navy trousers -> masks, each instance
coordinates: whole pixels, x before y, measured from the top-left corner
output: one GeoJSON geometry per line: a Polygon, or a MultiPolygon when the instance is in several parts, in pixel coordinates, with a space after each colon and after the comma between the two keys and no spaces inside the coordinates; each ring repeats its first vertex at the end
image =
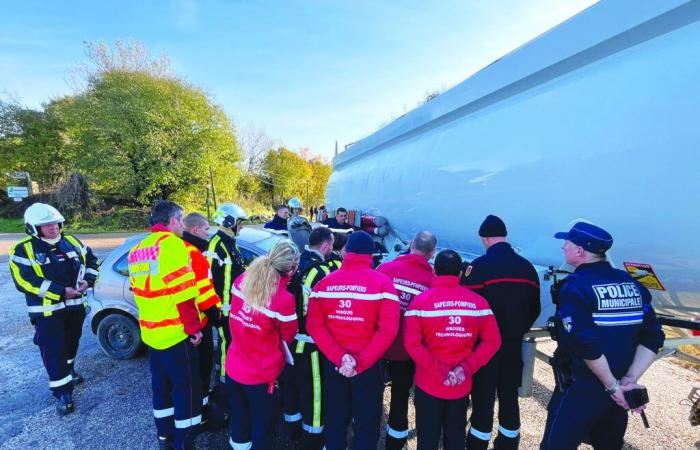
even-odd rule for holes
{"type": "Polygon", "coordinates": [[[518,389],[521,383],[523,365],[522,358],[522,341],[504,342],[494,357],[473,376],[473,388],[471,393],[472,409],[470,420],[470,431],[468,436],[467,445],[467,450],[487,450],[493,426],[494,404],[498,396],[498,410],[499,432],[494,444],[495,448],[502,450],[514,450],[518,448],[519,440],[520,418],[518,396],[518,389]]]}
{"type": "Polygon", "coordinates": [[[379,429],[382,415],[383,389],[383,373],[381,361],[363,372],[351,378],[347,378],[338,373],[334,364],[323,356],[323,381],[322,394],[326,407],[323,413],[324,427],[324,442],[326,450],[343,450],[347,448],[347,432],[351,419],[353,424],[353,449],[375,449],[379,438],[379,429]]]}
{"type": "Polygon", "coordinates": [[[201,414],[202,404],[199,356],[198,349],[190,343],[188,338],[171,347],[163,350],[149,348],[149,356],[152,381],[154,416],[158,435],[172,437],[174,448],[178,450],[192,446],[201,422],[201,414]]]}
{"type": "Polygon", "coordinates": [[[566,392],[562,393],[556,388],[548,405],[548,415],[543,439],[540,446],[540,450],[575,450],[588,436],[595,450],[618,450],[622,448],[628,419],[627,411],[615,404],[611,397],[607,394],[599,381],[592,376],[576,378],[566,392]]]}
{"type": "Polygon", "coordinates": [[[274,428],[279,416],[279,401],[277,388],[270,389],[268,384],[247,385],[239,383],[227,375],[226,379],[231,421],[231,430],[229,444],[235,450],[271,450],[274,446],[274,428]]]}
{"type": "Polygon", "coordinates": [[[84,309],[69,312],[63,311],[55,312],[51,316],[34,319],[35,332],[34,343],[39,347],[43,363],[49,377],[49,387],[55,397],[73,393],[73,383],[71,374],[76,356],[82,331],[82,327],[85,316],[84,309]]]}
{"type": "Polygon", "coordinates": [[[408,437],[408,406],[411,389],[415,372],[415,366],[412,360],[402,361],[395,361],[387,360],[386,365],[391,383],[391,395],[389,417],[388,416],[386,441],[385,446],[387,450],[398,450],[402,449],[406,442],[408,437]]]}
{"type": "Polygon", "coordinates": [[[414,401],[416,412],[417,450],[438,450],[441,442],[443,450],[464,450],[466,434],[466,414],[469,403],[468,396],[452,400],[441,399],[428,394],[416,386],[414,396],[414,401]]]}
{"type": "Polygon", "coordinates": [[[211,325],[207,325],[202,330],[202,338],[200,343],[197,348],[199,352],[200,368],[200,378],[202,385],[201,394],[202,392],[202,407],[207,406],[209,402],[209,398],[211,378],[211,374],[213,366],[214,350],[213,345],[213,330],[211,325]]]}

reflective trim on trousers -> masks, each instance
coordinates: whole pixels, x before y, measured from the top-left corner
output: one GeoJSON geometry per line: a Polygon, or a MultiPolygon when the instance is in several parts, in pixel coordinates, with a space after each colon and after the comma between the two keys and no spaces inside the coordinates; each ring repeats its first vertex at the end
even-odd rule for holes
{"type": "Polygon", "coordinates": [[[68,365],[69,363],[69,365],[74,363],[74,359],[69,359],[65,362],[67,362],[68,365]]]}
{"type": "Polygon", "coordinates": [[[49,381],[49,384],[50,388],[57,388],[65,385],[72,381],[73,379],[71,374],[70,374],[65,377],[59,380],[53,381],[49,381]]]}
{"type": "Polygon", "coordinates": [[[180,420],[175,420],[175,427],[181,429],[190,427],[201,423],[201,415],[199,415],[194,417],[186,419],[180,420]]]}
{"type": "Polygon", "coordinates": [[[409,430],[399,431],[392,428],[387,424],[386,428],[387,434],[388,435],[396,439],[404,439],[408,438],[409,434],[409,430]]]}
{"type": "Polygon", "coordinates": [[[302,417],[301,413],[297,413],[295,414],[284,414],[284,418],[285,422],[296,422],[301,420],[303,418],[302,417]]]}
{"type": "Polygon", "coordinates": [[[252,447],[252,442],[240,443],[236,443],[231,439],[233,438],[229,438],[229,443],[232,449],[235,450],[250,450],[252,447]]]}
{"type": "Polygon", "coordinates": [[[511,438],[517,438],[519,434],[519,429],[514,430],[510,430],[503,427],[499,425],[498,429],[499,433],[500,433],[506,437],[511,438]]]}
{"type": "Polygon", "coordinates": [[[324,427],[322,426],[311,426],[306,424],[302,422],[301,426],[304,431],[310,434],[321,434],[323,431],[324,427]]]}
{"type": "Polygon", "coordinates": [[[28,313],[44,313],[56,311],[65,308],[64,302],[58,302],[60,303],[51,304],[43,306],[28,306],[28,313]]]}
{"type": "Polygon", "coordinates": [[[202,402],[202,406],[207,406],[209,402],[209,397],[208,395],[204,397],[203,396],[202,402]]]}
{"type": "Polygon", "coordinates": [[[491,439],[492,433],[490,432],[487,433],[477,430],[472,426],[469,431],[472,435],[481,440],[488,441],[491,439]]]}
{"type": "Polygon", "coordinates": [[[158,419],[161,418],[169,417],[174,415],[174,406],[169,408],[157,410],[155,408],[153,411],[154,417],[158,419]]]}

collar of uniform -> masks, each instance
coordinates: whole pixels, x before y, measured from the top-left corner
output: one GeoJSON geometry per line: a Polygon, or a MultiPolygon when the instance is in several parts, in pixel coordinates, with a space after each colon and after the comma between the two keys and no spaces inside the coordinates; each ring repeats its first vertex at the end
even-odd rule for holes
{"type": "Polygon", "coordinates": [[[580,264],[575,270],[576,274],[583,271],[595,271],[603,269],[609,269],[612,265],[607,261],[598,261],[596,262],[580,264]]]}
{"type": "Polygon", "coordinates": [[[342,265],[341,269],[346,268],[372,268],[372,261],[373,263],[372,255],[362,254],[347,252],[342,265]]]}
{"type": "Polygon", "coordinates": [[[184,231],[183,234],[182,239],[187,242],[195,246],[202,252],[206,251],[208,246],[208,241],[190,233],[188,231],[184,231]]]}
{"type": "Polygon", "coordinates": [[[422,269],[426,269],[430,271],[433,270],[426,258],[421,255],[409,253],[409,254],[399,256],[394,260],[399,261],[403,261],[411,263],[421,267],[422,269]]]}
{"type": "Polygon", "coordinates": [[[507,251],[512,251],[512,246],[507,242],[500,242],[491,246],[487,249],[487,253],[493,253],[507,251]]]}
{"type": "Polygon", "coordinates": [[[152,232],[170,232],[170,230],[165,226],[161,224],[156,224],[152,226],[150,230],[152,232]]]}
{"type": "Polygon", "coordinates": [[[305,249],[303,249],[313,255],[314,259],[320,259],[321,262],[325,262],[325,257],[318,250],[311,248],[307,245],[305,249]]]}
{"type": "Polygon", "coordinates": [[[222,241],[228,245],[234,245],[235,243],[235,238],[233,238],[228,235],[222,230],[218,230],[216,234],[216,235],[220,237],[222,241]]]}
{"type": "Polygon", "coordinates": [[[460,277],[456,275],[436,275],[431,284],[431,288],[439,287],[458,286],[460,285],[460,277]]]}

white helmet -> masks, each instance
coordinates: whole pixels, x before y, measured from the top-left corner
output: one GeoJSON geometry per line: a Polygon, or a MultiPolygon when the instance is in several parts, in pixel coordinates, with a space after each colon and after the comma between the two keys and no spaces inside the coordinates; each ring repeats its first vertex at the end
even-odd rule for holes
{"type": "Polygon", "coordinates": [[[303,207],[302,203],[298,198],[294,197],[288,201],[288,204],[289,208],[293,208],[302,209],[303,207]]]}
{"type": "Polygon", "coordinates": [[[41,203],[34,203],[25,210],[24,217],[25,226],[27,234],[35,237],[39,237],[39,231],[38,227],[45,225],[58,223],[60,227],[65,220],[58,210],[50,205],[41,203]]]}
{"type": "Polygon", "coordinates": [[[228,228],[233,229],[240,220],[248,219],[246,212],[238,205],[230,203],[219,205],[215,213],[214,220],[215,224],[228,228]]]}

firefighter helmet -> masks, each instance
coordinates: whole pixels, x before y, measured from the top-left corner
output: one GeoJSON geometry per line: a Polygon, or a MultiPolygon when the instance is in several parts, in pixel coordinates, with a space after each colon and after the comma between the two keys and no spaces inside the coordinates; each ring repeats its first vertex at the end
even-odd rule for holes
{"type": "Polygon", "coordinates": [[[294,197],[288,201],[288,204],[289,208],[295,209],[302,209],[303,207],[302,203],[298,198],[294,197]]]}
{"type": "Polygon", "coordinates": [[[45,225],[54,224],[58,223],[60,227],[65,220],[64,218],[57,209],[50,205],[41,203],[34,203],[26,209],[24,215],[25,229],[28,234],[35,237],[39,237],[39,227],[45,225]]]}
{"type": "Polygon", "coordinates": [[[231,203],[227,203],[219,206],[216,210],[214,220],[215,224],[222,226],[226,228],[234,229],[237,223],[241,220],[249,219],[246,213],[239,205],[231,203]]]}

